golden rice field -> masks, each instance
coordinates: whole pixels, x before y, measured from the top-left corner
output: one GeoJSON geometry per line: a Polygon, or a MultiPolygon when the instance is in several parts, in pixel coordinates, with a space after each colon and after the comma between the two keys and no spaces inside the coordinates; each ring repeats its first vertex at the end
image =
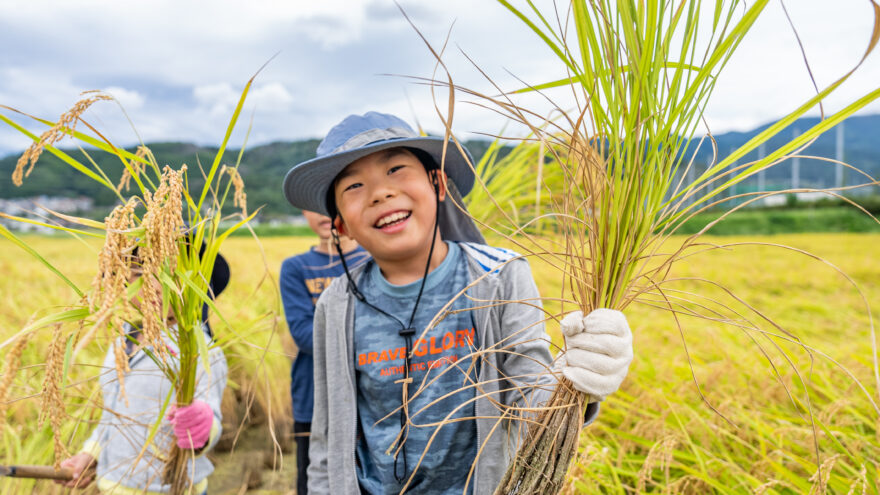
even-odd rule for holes
{"type": "MultiPolygon", "coordinates": [[[[696,254],[676,267],[664,292],[671,301],[686,299],[691,310],[736,324],[680,316],[681,332],[655,295],[626,311],[634,333],[636,358],[622,389],[604,403],[598,422],[584,431],[581,452],[568,489],[573,493],[854,493],[878,493],[880,441],[877,401],[869,321],[862,297],[844,277],[824,262],[782,248],[750,245],[696,254]],[[747,304],[762,312],[773,324],[751,312],[747,304]],[[823,475],[817,477],[817,447],[823,475]],[[867,394],[843,368],[861,381],[867,394]],[[747,320],[757,324],[763,333],[750,328],[747,320]],[[718,282],[713,286],[696,278],[718,282]]],[[[253,395],[259,411],[268,411],[281,429],[289,412],[289,357],[293,350],[283,319],[271,317],[280,309],[275,280],[282,258],[306,249],[313,241],[308,238],[266,238],[257,243],[251,239],[233,238],[222,249],[232,268],[232,283],[217,303],[236,330],[215,324],[215,332],[229,343],[230,394],[253,395]]],[[[51,463],[52,443],[47,424],[39,427],[39,393],[43,356],[50,333],[46,328],[25,352],[22,367],[14,381],[0,443],[0,463],[51,463]]],[[[0,341],[5,341],[31,318],[74,302],[72,291],[16,246],[0,240],[0,341]]],[[[795,235],[760,238],[704,238],[704,243],[766,242],[784,244],[813,253],[847,273],[859,285],[873,312],[880,312],[880,235],[795,235]]],[[[94,376],[107,343],[98,341],[75,357],[65,379],[70,395],[65,435],[71,449],[76,449],[99,412],[94,376]]],[[[28,237],[27,242],[81,286],[87,286],[94,270],[98,243],[71,239],[28,237]]],[[[559,275],[537,262],[532,267],[544,296],[559,297],[559,275]]],[[[22,480],[0,480],[1,493],[31,493],[35,486],[22,480]]],[[[37,484],[37,492],[53,492],[52,484],[37,484]]],[[[558,342],[558,333],[551,323],[551,333],[558,342]]]]}

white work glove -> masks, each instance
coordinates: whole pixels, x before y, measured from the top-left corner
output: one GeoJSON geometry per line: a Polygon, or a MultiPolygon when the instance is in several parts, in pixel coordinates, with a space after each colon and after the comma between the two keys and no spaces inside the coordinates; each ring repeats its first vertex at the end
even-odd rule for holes
{"type": "Polygon", "coordinates": [[[625,316],[619,311],[601,308],[584,317],[581,311],[575,311],[566,315],[561,322],[561,330],[565,337],[567,350],[559,357],[556,368],[573,384],[574,388],[591,396],[593,401],[602,401],[607,396],[617,390],[627,374],[628,368],[633,358],[632,335],[625,316]]]}

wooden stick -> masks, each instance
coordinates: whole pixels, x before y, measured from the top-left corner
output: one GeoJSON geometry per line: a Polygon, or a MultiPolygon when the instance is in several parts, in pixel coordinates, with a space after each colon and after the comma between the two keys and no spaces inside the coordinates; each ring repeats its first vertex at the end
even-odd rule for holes
{"type": "Polygon", "coordinates": [[[67,468],[61,469],[57,471],[51,466],[29,465],[15,465],[11,466],[0,466],[0,476],[20,478],[45,479],[62,480],[68,481],[73,479],[72,470],[67,468]]]}

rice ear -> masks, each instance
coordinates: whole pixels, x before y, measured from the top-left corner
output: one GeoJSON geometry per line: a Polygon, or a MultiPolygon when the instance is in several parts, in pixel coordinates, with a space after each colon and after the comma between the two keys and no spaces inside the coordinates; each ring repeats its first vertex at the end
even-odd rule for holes
{"type": "Polygon", "coordinates": [[[61,429],[63,421],[66,417],[66,412],[62,388],[64,360],[64,341],[61,323],[54,325],[52,337],[45,367],[45,374],[42,387],[40,424],[42,425],[48,416],[52,428],[55,458],[54,465],[56,470],[60,469],[60,461],[69,454],[61,438],[61,429]]]}
{"type": "Polygon", "coordinates": [[[142,330],[146,343],[152,346],[163,361],[167,358],[167,351],[163,341],[162,333],[166,326],[167,312],[163,305],[163,285],[160,280],[160,275],[167,265],[172,271],[176,268],[179,251],[178,241],[183,235],[182,199],[183,189],[183,175],[186,170],[185,164],[179,171],[175,171],[166,165],[157,188],[153,193],[146,191],[144,197],[146,209],[142,222],[144,237],[139,244],[139,252],[142,262],[143,276],[143,323],[142,330]]]}
{"type": "Polygon", "coordinates": [[[146,165],[145,160],[150,151],[145,145],[139,145],[135,152],[135,158],[127,161],[128,166],[124,167],[123,173],[117,186],[116,191],[121,192],[124,188],[127,192],[130,186],[130,182],[133,176],[138,176],[146,170],[146,165]]]}
{"type": "Polygon", "coordinates": [[[82,93],[90,95],[76,102],[73,107],[61,116],[56,124],[41,135],[39,140],[31,144],[17,162],[12,177],[13,183],[19,187],[23,182],[23,178],[29,176],[46,146],[52,146],[67,135],[73,134],[82,114],[92,105],[98,101],[113,100],[111,96],[98,92],[90,91],[82,93]]]}
{"type": "Polygon", "coordinates": [[[93,291],[89,296],[89,305],[95,313],[95,326],[107,325],[111,328],[117,327],[127,313],[127,305],[117,308],[119,301],[125,297],[125,292],[131,275],[132,253],[136,244],[130,233],[135,226],[134,210],[137,203],[135,199],[131,199],[126,204],[115,207],[105,219],[105,241],[98,258],[98,270],[92,282],[93,291]]]}
{"type": "Polygon", "coordinates": [[[225,173],[229,175],[232,184],[234,189],[234,194],[233,198],[234,202],[234,206],[240,208],[243,216],[247,216],[247,196],[244,190],[244,183],[242,178],[236,167],[230,167],[223,165],[220,171],[221,176],[225,173]]]}
{"type": "Polygon", "coordinates": [[[2,377],[0,380],[0,426],[5,425],[9,402],[8,401],[10,389],[21,363],[21,357],[23,352],[31,338],[32,333],[25,333],[16,340],[4,359],[5,365],[2,377]]]}

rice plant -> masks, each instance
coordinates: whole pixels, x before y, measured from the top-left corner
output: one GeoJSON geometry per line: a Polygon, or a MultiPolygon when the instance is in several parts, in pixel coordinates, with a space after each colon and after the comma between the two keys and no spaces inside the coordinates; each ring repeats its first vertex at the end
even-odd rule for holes
{"type": "MultiPolygon", "coordinates": [[[[503,0],[499,3],[533,31],[560,62],[561,79],[506,92],[494,85],[495,94],[455,86],[450,78],[428,82],[450,89],[449,114],[437,113],[450,129],[456,92],[528,129],[530,135],[507,157],[492,167],[480,163],[484,190],[471,205],[485,229],[508,238],[511,244],[531,258],[542,260],[563,274],[560,311],[575,308],[586,314],[599,307],[626,310],[635,302],[668,311],[682,334],[682,320],[693,318],[728,324],[748,334],[817,440],[821,427],[813,411],[809,376],[796,367],[790,354],[802,349],[814,359],[816,350],[732,292],[706,299],[700,293],[714,291],[719,284],[697,277],[704,287],[697,292],[683,292],[673,286],[681,281],[668,277],[674,265],[703,251],[720,248],[699,239],[715,222],[680,243],[667,242],[685,220],[709,208],[726,208],[727,213],[775,193],[729,194],[734,185],[798,153],[819,136],[880,96],[880,88],[856,98],[836,112],[826,115],[822,100],[839,88],[873,51],[880,36],[880,4],[870,1],[873,30],[858,64],[729,155],[720,155],[702,116],[714,94],[717,79],[770,1],[698,1],[650,2],[595,0],[575,0],[560,9],[527,1],[522,8],[503,0]],[[824,116],[813,128],[754,161],[738,164],[747,154],[817,107],[824,116]],[[517,103],[517,93],[538,92],[554,106],[553,119],[517,103]],[[713,159],[704,172],[688,179],[700,146],[712,147],[713,159]],[[524,181],[499,182],[497,169],[527,170],[524,181]],[[562,92],[575,101],[573,108],[553,103],[553,92],[562,92]],[[540,222],[559,236],[541,234],[526,227],[540,222]],[[796,379],[786,383],[779,368],[790,366],[796,379]],[[724,204],[731,199],[745,199],[738,207],[724,204]],[[556,173],[534,177],[536,168],[556,173]],[[541,198],[535,192],[552,191],[541,198]],[[496,207],[490,214],[485,204],[496,207]]],[[[557,493],[565,487],[565,474],[577,452],[578,423],[588,399],[559,374],[559,384],[549,402],[536,413],[518,452],[496,494],[557,493]]],[[[642,492],[654,465],[669,466],[676,445],[661,439],[646,457],[643,473],[626,474],[642,481],[626,489],[642,492]]],[[[813,487],[824,494],[833,460],[822,459],[815,439],[813,487]]],[[[868,316],[873,388],[880,392],[880,378],[870,306],[863,296],[868,316]]],[[[859,378],[844,369],[871,405],[871,415],[880,416],[874,395],[859,378]]],[[[875,179],[862,172],[859,185],[824,190],[834,197],[851,188],[878,185],[875,179]]],[[[877,473],[866,471],[864,487],[873,483],[877,473]]],[[[855,455],[848,455],[849,469],[858,469],[855,455]]],[[[560,312],[548,311],[548,321],[557,319],[560,312]]],[[[434,51],[439,66],[444,67],[441,54],[434,51]]]]}
{"type": "MultiPolygon", "coordinates": [[[[208,170],[196,170],[205,181],[201,190],[190,189],[188,165],[161,167],[149,149],[142,145],[133,153],[116,146],[85,121],[82,114],[95,103],[113,99],[102,92],[89,92],[56,122],[34,119],[50,128],[38,137],[3,114],[0,120],[33,139],[33,145],[21,156],[12,177],[17,185],[29,175],[43,152],[50,152],[67,164],[113,191],[120,201],[103,222],[55,214],[79,228],[60,227],[51,223],[3,215],[14,220],[35,223],[83,237],[103,238],[97,269],[90,288],[82,288],[11,232],[0,226],[0,234],[31,254],[75,292],[77,299],[64,310],[35,320],[15,335],[11,357],[16,358],[34,331],[54,324],[41,393],[43,414],[49,419],[54,435],[56,469],[66,450],[61,434],[65,415],[64,379],[74,354],[91,343],[96,335],[104,335],[112,341],[121,396],[127,400],[123,383],[129,362],[122,343],[131,338],[123,330],[126,321],[142,331],[143,339],[136,345],[158,364],[174,387],[165,400],[144,450],[148,447],[173,399],[175,406],[187,406],[194,398],[197,367],[200,363],[209,370],[208,347],[202,323],[203,306],[208,306],[229,327],[222,314],[216,311],[209,284],[220,247],[230,234],[245,225],[257,212],[248,213],[243,182],[238,172],[238,160],[232,167],[223,164],[226,147],[254,78],[246,84],[228,126],[221,145],[208,170]],[[80,148],[86,160],[78,160],[54,146],[65,137],[118,157],[123,173],[116,183],[89,156],[90,151],[80,148]],[[179,350],[174,360],[169,359],[165,338],[173,342],[179,350]],[[76,128],[81,124],[93,132],[85,134],[76,128]],[[135,195],[125,195],[133,182],[135,195]],[[231,196],[235,212],[226,201],[231,196]]],[[[166,455],[165,482],[171,485],[171,493],[186,493],[190,483],[186,473],[189,454],[174,444],[166,455]]],[[[0,403],[7,403],[9,386],[19,363],[12,358],[2,380],[0,403]]]]}
{"type": "MultiPolygon", "coordinates": [[[[231,453],[213,452],[221,459],[232,456],[231,460],[214,462],[220,476],[211,476],[211,490],[221,490],[231,481],[224,473],[235,473],[242,457],[248,455],[257,436],[267,459],[274,459],[275,468],[292,463],[282,441],[292,420],[289,377],[290,361],[296,347],[279,317],[277,288],[273,281],[282,260],[292,251],[304,250],[314,242],[312,238],[278,238],[254,240],[248,237],[233,236],[225,241],[221,252],[228,262],[233,276],[227,289],[215,302],[227,325],[213,312],[210,319],[216,345],[222,348],[230,367],[223,411],[223,444],[233,443],[231,453]],[[261,260],[272,270],[261,270],[254,266],[261,260]],[[270,431],[275,433],[276,443],[271,440],[270,431]]],[[[8,369],[13,369],[7,400],[1,403],[6,409],[5,422],[0,423],[0,465],[51,464],[53,457],[53,435],[49,424],[38,426],[44,365],[53,328],[49,326],[32,332],[17,367],[5,364],[12,357],[13,345],[11,341],[0,350],[4,362],[0,366],[0,376],[8,369]]],[[[57,283],[58,278],[37,259],[28,255],[5,238],[0,240],[0,269],[5,275],[0,281],[4,304],[0,317],[0,343],[4,343],[26,325],[69,304],[72,292],[69,286],[57,283]]],[[[70,449],[78,448],[98,422],[103,408],[98,377],[111,342],[99,335],[89,344],[72,354],[62,387],[65,403],[65,416],[61,431],[62,442],[70,449]]],[[[78,286],[86,288],[94,276],[95,263],[104,239],[88,238],[83,241],[71,236],[23,234],[19,237],[78,286]]],[[[52,482],[0,477],[0,494],[68,493],[69,489],[53,486],[52,482]]]]}
{"type": "MultiPolygon", "coordinates": [[[[672,254],[660,251],[664,240],[688,214],[716,203],[722,192],[803,147],[820,134],[879,96],[880,90],[869,93],[764,158],[729,170],[729,166],[821,102],[849,76],[850,72],[728,156],[720,159],[692,182],[684,180],[694,152],[691,148],[720,72],[769,2],[718,2],[709,6],[696,1],[666,2],[574,1],[569,12],[542,12],[530,3],[531,9],[519,10],[503,0],[502,4],[530,26],[564,63],[569,77],[541,88],[562,85],[575,92],[579,107],[563,114],[549,133],[546,125],[534,126],[525,111],[512,106],[509,117],[530,127],[565,173],[565,189],[555,209],[564,240],[562,269],[567,280],[568,298],[585,313],[601,307],[625,310],[635,299],[650,300],[676,313],[709,315],[686,304],[664,284],[671,265],[698,242],[694,235],[672,254]],[[546,20],[556,18],[555,28],[546,20]]],[[[582,416],[585,399],[562,378],[558,389],[530,431],[525,446],[538,445],[530,450],[522,448],[496,493],[557,493],[564,478],[550,474],[566,470],[575,454],[571,438],[579,435],[579,428],[563,426],[582,416]]],[[[866,57],[875,45],[880,18],[875,11],[875,33],[866,50],[866,57]]],[[[759,311],[744,320],[754,329],[761,327],[759,311]]],[[[798,340],[795,335],[780,328],[777,337],[798,340]]],[[[817,476],[824,476],[821,464],[817,476]]]]}
{"type": "MultiPolygon", "coordinates": [[[[776,479],[764,495],[809,493],[816,468],[811,429],[785,395],[785,390],[744,332],[727,324],[682,316],[683,336],[666,311],[637,302],[629,307],[626,314],[636,332],[638,356],[622,389],[607,399],[596,423],[582,431],[577,455],[567,476],[563,494],[632,493],[641,481],[647,493],[750,493],[776,479]],[[730,423],[708,408],[695,390],[695,376],[706,398],[730,423]],[[691,363],[682,351],[682,339],[687,342],[691,363]],[[651,450],[656,461],[647,467],[645,462],[651,450]]],[[[794,246],[831,261],[863,287],[874,312],[880,310],[880,257],[876,256],[877,234],[792,234],[772,237],[704,237],[702,242],[727,247],[684,259],[673,267],[667,288],[721,299],[721,288],[711,291],[696,278],[712,279],[761,309],[783,328],[795,329],[803,342],[838,360],[863,380],[871,380],[870,343],[863,335],[868,324],[860,298],[830,266],[818,265],[799,253],[766,246],[743,245],[748,242],[771,242],[794,246]]],[[[316,238],[282,237],[261,238],[259,246],[245,237],[227,239],[222,250],[235,276],[216,304],[232,328],[212,317],[212,325],[230,364],[230,393],[261,384],[253,401],[272,405],[277,416],[289,415],[289,358],[271,344],[281,338],[290,343],[285,329],[271,336],[261,315],[272,310],[274,290],[257,270],[245,270],[264,256],[273,275],[289,252],[307,248],[316,238]]],[[[831,467],[826,493],[847,493],[853,483],[861,494],[861,463],[872,477],[880,451],[872,407],[847,376],[828,361],[816,359],[811,372],[811,399],[817,419],[831,433],[819,435],[822,460],[841,454],[831,467]]],[[[7,420],[0,438],[0,463],[45,463],[52,455],[51,431],[37,426],[38,395],[42,381],[42,364],[51,326],[25,349],[11,391],[7,420]]],[[[66,304],[70,294],[38,260],[25,255],[9,241],[0,238],[0,291],[6,304],[0,314],[0,343],[16,333],[36,310],[66,304]]],[[[104,356],[97,342],[84,348],[71,363],[65,387],[67,419],[62,434],[67,445],[79,445],[95,418],[94,375],[104,356]]],[[[89,284],[99,243],[71,238],[25,235],[23,239],[77,284],[89,284]]],[[[563,281],[548,263],[533,257],[533,272],[542,295],[561,294],[563,281]]],[[[52,493],[50,483],[0,477],[0,492],[7,494],[52,493]]],[[[801,370],[809,367],[809,355],[790,344],[787,348],[801,370]]],[[[242,459],[238,444],[233,458],[215,463],[221,476],[242,459]]],[[[554,343],[562,344],[562,337],[552,320],[547,327],[554,343]]],[[[212,477],[211,488],[224,493],[222,478],[212,477]]],[[[669,240],[671,250],[685,239],[677,236],[669,240]]],[[[553,314],[560,310],[548,300],[544,306],[553,314]]],[[[790,370],[783,383],[794,380],[790,370]]],[[[5,359],[11,343],[1,351],[5,359]]]]}

